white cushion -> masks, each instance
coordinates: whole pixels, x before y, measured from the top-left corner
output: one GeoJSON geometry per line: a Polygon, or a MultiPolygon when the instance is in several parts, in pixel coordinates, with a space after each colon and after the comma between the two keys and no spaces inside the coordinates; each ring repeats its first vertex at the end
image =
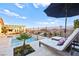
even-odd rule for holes
{"type": "Polygon", "coordinates": [[[55,40],[57,40],[58,41],[63,38],[65,37],[63,37],[55,36],[50,39],[55,40]]]}
{"type": "Polygon", "coordinates": [[[61,46],[56,45],[58,44],[58,41],[53,40],[49,39],[44,39],[39,41],[46,45],[52,47],[50,48],[54,48],[61,51],[63,47],[61,46]]]}

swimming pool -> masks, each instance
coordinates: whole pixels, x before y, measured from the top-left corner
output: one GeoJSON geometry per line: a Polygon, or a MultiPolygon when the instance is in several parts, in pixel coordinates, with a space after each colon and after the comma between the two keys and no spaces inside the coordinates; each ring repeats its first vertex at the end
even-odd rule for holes
{"type": "MultiPolygon", "coordinates": [[[[18,46],[23,44],[23,41],[18,40],[15,38],[13,38],[11,42],[11,46],[14,47],[18,46]]],[[[26,39],[26,43],[29,43],[37,40],[38,39],[32,37],[27,40],[26,39]]]]}

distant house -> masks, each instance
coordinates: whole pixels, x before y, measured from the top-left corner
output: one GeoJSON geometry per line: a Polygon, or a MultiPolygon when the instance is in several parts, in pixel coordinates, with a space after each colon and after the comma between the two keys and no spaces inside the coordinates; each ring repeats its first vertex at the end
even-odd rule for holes
{"type": "Polygon", "coordinates": [[[3,26],[7,28],[8,29],[7,33],[16,33],[25,32],[26,30],[25,26],[23,25],[10,25],[4,24],[4,22],[2,18],[0,18],[0,33],[2,33],[2,28],[3,26]]]}

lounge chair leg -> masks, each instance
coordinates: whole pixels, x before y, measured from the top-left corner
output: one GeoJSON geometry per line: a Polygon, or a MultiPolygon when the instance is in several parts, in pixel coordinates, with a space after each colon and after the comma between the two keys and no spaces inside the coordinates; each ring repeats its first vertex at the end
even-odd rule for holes
{"type": "Polygon", "coordinates": [[[39,41],[39,47],[41,47],[41,43],[39,41]]]}
{"type": "Polygon", "coordinates": [[[72,57],[74,52],[72,51],[71,51],[71,55],[72,57]]]}
{"type": "Polygon", "coordinates": [[[70,52],[71,56],[73,56],[73,52],[74,54],[73,49],[71,45],[71,51],[70,52]]]}

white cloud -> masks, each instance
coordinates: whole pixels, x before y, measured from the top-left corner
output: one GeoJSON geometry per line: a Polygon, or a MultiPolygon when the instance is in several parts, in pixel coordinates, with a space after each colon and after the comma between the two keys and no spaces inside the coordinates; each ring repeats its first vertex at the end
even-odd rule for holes
{"type": "Polygon", "coordinates": [[[55,24],[54,22],[37,22],[37,25],[42,27],[47,26],[51,26],[55,24]]]}
{"type": "Polygon", "coordinates": [[[64,23],[63,22],[62,20],[64,19],[60,20],[59,20],[55,18],[49,18],[44,20],[47,20],[45,21],[40,21],[35,23],[41,26],[50,26],[55,25],[60,23],[64,23]]]}
{"type": "Polygon", "coordinates": [[[55,24],[55,22],[50,22],[50,24],[55,24]]]}
{"type": "Polygon", "coordinates": [[[46,7],[51,4],[49,3],[40,3],[40,5],[44,6],[42,7],[46,7]]]}
{"type": "Polygon", "coordinates": [[[35,8],[39,8],[39,4],[35,3],[33,3],[33,5],[35,8]]]}
{"type": "Polygon", "coordinates": [[[24,19],[28,19],[24,16],[19,16],[19,18],[24,19]]]}
{"type": "Polygon", "coordinates": [[[54,22],[37,22],[37,24],[42,25],[51,25],[56,23],[54,22]]]}
{"type": "Polygon", "coordinates": [[[48,21],[52,21],[54,19],[47,19],[48,21]]]}
{"type": "Polygon", "coordinates": [[[47,7],[50,3],[33,3],[33,5],[35,8],[39,8],[39,6],[47,7]]]}
{"type": "Polygon", "coordinates": [[[0,13],[4,14],[10,17],[15,17],[23,19],[27,19],[27,17],[23,16],[20,15],[7,9],[2,9],[4,10],[0,10],[0,13]]]}
{"type": "MultiPolygon", "coordinates": [[[[39,6],[47,7],[50,3],[33,3],[33,5],[35,8],[39,8],[39,6]]],[[[13,5],[17,6],[17,7],[22,9],[23,7],[24,9],[25,4],[21,3],[16,3],[13,5]]]]}
{"type": "Polygon", "coordinates": [[[22,9],[22,7],[23,9],[25,5],[21,3],[15,3],[15,4],[17,7],[22,9]]]}
{"type": "Polygon", "coordinates": [[[47,18],[49,19],[44,19],[47,21],[42,21],[36,22],[37,25],[42,26],[52,26],[56,24],[57,22],[56,18],[54,21],[52,18],[47,18]]]}
{"type": "Polygon", "coordinates": [[[19,15],[6,9],[5,10],[4,8],[3,13],[9,16],[19,16],[19,15]]]}

